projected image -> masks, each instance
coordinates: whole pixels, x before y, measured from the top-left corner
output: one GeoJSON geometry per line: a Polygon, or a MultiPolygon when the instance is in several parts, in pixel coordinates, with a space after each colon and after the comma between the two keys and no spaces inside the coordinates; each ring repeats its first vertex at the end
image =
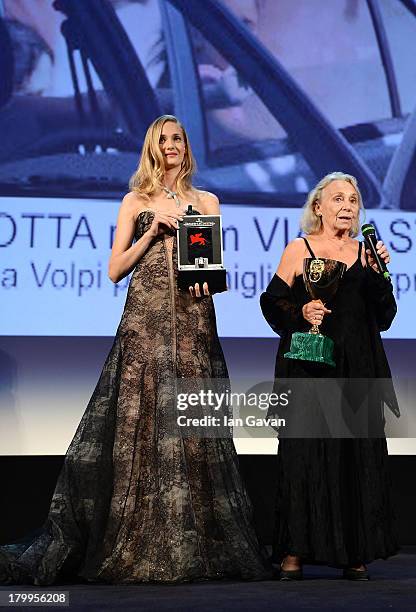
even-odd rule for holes
{"type": "Polygon", "coordinates": [[[161,113],[175,113],[187,126],[199,166],[198,184],[221,193],[223,202],[254,206],[290,207],[302,204],[306,192],[327,172],[340,168],[357,176],[367,208],[414,209],[416,188],[414,174],[416,131],[412,113],[416,105],[416,63],[408,61],[416,53],[416,6],[401,0],[383,0],[376,11],[370,3],[347,0],[307,0],[274,2],[270,0],[206,0],[203,4],[181,0],[95,0],[87,3],[44,0],[0,0],[3,87],[0,94],[0,128],[3,143],[0,152],[0,189],[9,195],[75,195],[85,198],[119,198],[136,164],[147,125],[161,113]]]}

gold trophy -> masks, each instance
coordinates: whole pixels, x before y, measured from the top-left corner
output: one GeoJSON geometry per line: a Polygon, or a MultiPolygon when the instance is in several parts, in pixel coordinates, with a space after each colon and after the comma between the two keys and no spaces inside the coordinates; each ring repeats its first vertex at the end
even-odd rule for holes
{"type": "MultiPolygon", "coordinates": [[[[303,280],[306,288],[312,300],[319,300],[325,305],[335,294],[337,290],[341,279],[347,267],[345,263],[335,260],[323,258],[305,258],[303,268],[303,280]]],[[[290,351],[284,354],[285,358],[297,359],[321,363],[334,367],[336,365],[333,358],[334,348],[334,343],[332,339],[320,333],[318,325],[314,324],[308,332],[294,332],[292,335],[290,351]]]]}

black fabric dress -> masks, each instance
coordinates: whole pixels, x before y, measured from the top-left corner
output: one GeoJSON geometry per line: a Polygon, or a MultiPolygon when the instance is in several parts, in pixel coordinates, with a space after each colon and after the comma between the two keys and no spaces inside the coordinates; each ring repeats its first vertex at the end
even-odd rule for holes
{"type": "MultiPolygon", "coordinates": [[[[288,554],[300,556],[304,563],[324,564],[336,567],[350,567],[395,554],[398,548],[394,511],[392,505],[387,446],[385,436],[380,434],[380,427],[384,424],[383,411],[385,402],[396,414],[399,409],[392,384],[384,384],[382,401],[375,409],[378,424],[376,437],[295,438],[280,436],[277,463],[276,520],[273,545],[273,560],[279,562],[288,554]]],[[[336,295],[327,305],[333,314],[326,314],[319,331],[334,340],[336,368],[331,368],[310,362],[285,358],[283,354],[289,351],[293,331],[309,331],[310,325],[303,317],[301,309],[310,300],[301,275],[296,276],[292,289],[276,274],[261,297],[262,313],[275,332],[281,335],[275,369],[275,386],[279,386],[279,378],[339,377],[343,379],[380,378],[391,382],[391,375],[379,331],[388,329],[397,311],[391,284],[369,266],[362,266],[360,242],[358,259],[345,272],[336,295]]],[[[306,239],[312,257],[315,257],[306,239]]]]}

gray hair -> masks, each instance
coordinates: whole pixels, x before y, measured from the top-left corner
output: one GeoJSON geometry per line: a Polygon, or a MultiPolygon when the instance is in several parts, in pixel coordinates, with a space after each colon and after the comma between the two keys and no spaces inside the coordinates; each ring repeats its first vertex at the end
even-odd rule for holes
{"type": "MultiPolygon", "coordinates": [[[[359,213],[364,210],[361,193],[358,187],[357,179],[353,176],[342,172],[332,172],[323,177],[313,189],[309,192],[303,211],[300,222],[300,227],[303,232],[307,234],[315,234],[319,232],[322,224],[322,218],[315,213],[315,204],[320,200],[322,190],[333,181],[337,180],[341,180],[349,182],[357,192],[359,205],[359,213]]],[[[360,226],[359,214],[349,232],[351,237],[355,237],[359,234],[360,226]]]]}

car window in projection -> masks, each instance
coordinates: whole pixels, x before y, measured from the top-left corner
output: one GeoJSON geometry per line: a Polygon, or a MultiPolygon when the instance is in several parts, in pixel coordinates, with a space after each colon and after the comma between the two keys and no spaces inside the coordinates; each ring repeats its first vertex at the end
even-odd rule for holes
{"type": "Polygon", "coordinates": [[[407,114],[413,112],[415,107],[415,99],[414,84],[416,81],[416,66],[414,62],[408,61],[409,57],[416,52],[416,20],[415,16],[416,10],[416,6],[412,15],[408,8],[404,3],[393,0],[383,0],[379,5],[391,54],[392,66],[392,72],[396,78],[400,107],[402,113],[407,114]]]}
{"type": "MultiPolygon", "coordinates": [[[[0,102],[0,183],[8,192],[70,196],[120,197],[135,166],[146,126],[160,113],[177,113],[187,126],[199,165],[198,183],[224,194],[231,202],[257,206],[263,203],[273,207],[300,206],[304,195],[326,171],[332,159],[337,168],[351,168],[359,179],[369,207],[414,208],[413,181],[406,173],[400,189],[382,190],[391,163],[412,165],[410,160],[394,159],[403,137],[408,113],[414,109],[415,87],[411,72],[416,38],[410,35],[399,37],[398,32],[413,33],[416,17],[400,0],[391,7],[391,0],[384,0],[376,19],[366,2],[308,0],[273,2],[269,0],[222,0],[223,15],[211,9],[210,0],[206,4],[208,31],[196,19],[202,8],[182,0],[108,1],[92,4],[68,3],[65,14],[54,9],[51,0],[39,2],[3,0],[3,16],[0,20],[4,50],[2,65],[6,84],[0,102]],[[310,29],[311,18],[319,13],[320,19],[310,29]],[[250,52],[254,65],[247,69],[250,52]],[[315,45],[317,37],[326,44],[315,45]],[[380,28],[387,36],[380,38],[380,28]]],[[[415,130],[407,129],[406,143],[413,142],[415,130]]]]}

